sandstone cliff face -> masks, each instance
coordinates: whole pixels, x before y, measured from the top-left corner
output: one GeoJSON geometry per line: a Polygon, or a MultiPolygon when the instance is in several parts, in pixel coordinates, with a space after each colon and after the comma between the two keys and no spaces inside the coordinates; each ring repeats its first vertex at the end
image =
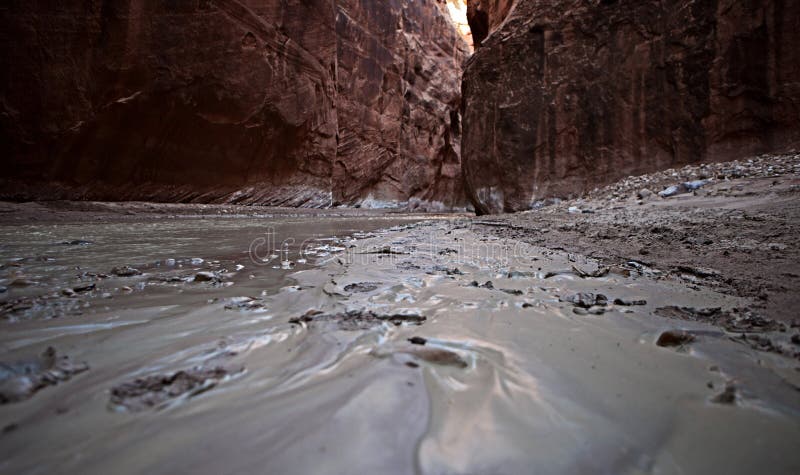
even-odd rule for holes
{"type": "Polygon", "coordinates": [[[356,204],[366,198],[405,201],[412,197],[451,205],[459,201],[460,177],[458,138],[459,73],[468,48],[435,1],[301,0],[207,0],[172,2],[136,0],[76,1],[58,2],[10,2],[0,8],[0,55],[7,66],[0,73],[0,137],[5,197],[24,198],[46,197],[249,203],[300,206],[327,206],[339,203],[356,204]]]}
{"type": "Polygon", "coordinates": [[[482,0],[470,3],[470,19],[477,50],[467,63],[462,86],[463,137],[462,158],[466,192],[479,213],[523,210],[545,197],[574,195],[629,174],[637,174],[694,162],[732,159],[768,151],[783,151],[800,145],[800,3],[786,0],[670,0],[666,1],[612,0],[589,1],[519,0],[482,0]]]}

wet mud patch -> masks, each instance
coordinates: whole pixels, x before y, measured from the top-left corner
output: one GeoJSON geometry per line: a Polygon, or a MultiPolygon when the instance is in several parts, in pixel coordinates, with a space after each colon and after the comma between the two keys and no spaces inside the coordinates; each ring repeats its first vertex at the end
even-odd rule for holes
{"type": "Polygon", "coordinates": [[[785,331],[786,324],[762,317],[748,310],[733,309],[729,310],[724,310],[719,307],[707,308],[702,308],[671,306],[660,307],[655,310],[656,315],[663,317],[688,321],[708,323],[722,327],[729,332],[744,333],[755,333],[777,331],[785,331]]]}
{"type": "Polygon", "coordinates": [[[167,402],[181,397],[188,398],[205,392],[215,387],[222,381],[228,377],[242,372],[243,368],[233,371],[220,367],[207,368],[201,367],[196,367],[191,369],[179,371],[175,373],[149,376],[120,384],[112,388],[109,403],[109,409],[116,411],[139,412],[149,409],[162,407],[167,402]]]}
{"type": "Polygon", "coordinates": [[[426,321],[426,317],[418,314],[378,314],[371,311],[352,310],[347,312],[329,313],[328,314],[318,311],[311,311],[302,316],[290,319],[288,323],[299,325],[311,325],[322,323],[332,323],[339,329],[348,331],[365,330],[388,323],[398,326],[406,324],[409,325],[420,325],[426,321]]]}
{"type": "Polygon", "coordinates": [[[447,349],[435,347],[430,347],[423,345],[414,345],[406,349],[402,350],[402,352],[429,363],[444,366],[449,366],[457,368],[464,369],[469,366],[468,362],[461,356],[457,353],[447,349]]]}
{"type": "Polygon", "coordinates": [[[345,286],[344,289],[346,292],[355,293],[366,293],[371,292],[377,289],[381,284],[377,282],[355,282],[357,283],[352,283],[345,286]]]}
{"type": "Polygon", "coordinates": [[[68,356],[57,356],[56,350],[52,347],[48,347],[42,354],[32,360],[9,363],[0,362],[0,404],[4,404],[22,401],[31,397],[38,391],[46,387],[55,385],[68,380],[73,376],[89,369],[87,363],[74,363],[70,361],[68,356]]]}
{"type": "MultiPolygon", "coordinates": [[[[76,298],[77,291],[71,290],[62,294],[51,294],[33,297],[26,296],[20,297],[0,303],[0,318],[9,322],[17,322],[22,320],[39,319],[49,319],[67,316],[78,316],[83,314],[83,310],[89,305],[85,300],[76,298]]],[[[86,293],[92,289],[81,291],[86,293]]]]}
{"type": "Polygon", "coordinates": [[[752,334],[742,333],[741,335],[731,338],[735,342],[743,344],[755,350],[782,355],[800,361],[800,349],[795,342],[794,347],[783,344],[777,340],[763,334],[752,334]]]}

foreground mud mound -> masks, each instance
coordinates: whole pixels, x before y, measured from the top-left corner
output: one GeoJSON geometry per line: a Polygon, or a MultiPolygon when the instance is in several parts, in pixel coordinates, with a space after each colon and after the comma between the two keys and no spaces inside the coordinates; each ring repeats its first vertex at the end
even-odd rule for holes
{"type": "Polygon", "coordinates": [[[470,2],[470,22],[478,48],[466,67],[463,83],[463,168],[469,197],[479,214],[528,209],[540,198],[573,196],[631,174],[639,174],[690,163],[733,159],[758,153],[786,151],[800,143],[800,92],[796,81],[800,68],[796,45],[800,43],[800,3],[783,1],[739,2],[694,0],[644,1],[484,1],[470,2]]]}
{"type": "Polygon", "coordinates": [[[21,200],[47,198],[247,203],[317,207],[346,203],[418,200],[461,204],[459,152],[459,76],[468,48],[440,4],[432,1],[371,2],[318,0],[300,2],[216,0],[168,2],[102,2],[98,5],[70,0],[54,5],[17,1],[0,9],[0,58],[9,66],[0,73],[0,136],[2,177],[15,179],[3,185],[2,197],[21,200]]]}

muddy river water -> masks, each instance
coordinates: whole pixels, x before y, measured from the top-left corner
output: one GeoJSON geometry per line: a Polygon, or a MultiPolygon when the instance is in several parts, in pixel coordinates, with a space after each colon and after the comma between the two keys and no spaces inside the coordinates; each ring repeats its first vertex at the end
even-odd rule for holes
{"type": "Polygon", "coordinates": [[[319,216],[292,218],[205,218],[0,226],[3,319],[0,323],[0,389],[8,401],[0,406],[0,473],[290,473],[361,474],[365,473],[486,474],[572,473],[798,473],[800,469],[800,377],[795,360],[740,344],[729,331],[702,323],[659,316],[662,308],[734,309],[741,301],[665,278],[635,263],[624,271],[601,269],[592,259],[479,234],[461,217],[397,215],[350,218],[319,216]],[[52,365],[46,355],[49,347],[73,366],[52,365]],[[666,330],[689,337],[657,345],[666,330]]]}

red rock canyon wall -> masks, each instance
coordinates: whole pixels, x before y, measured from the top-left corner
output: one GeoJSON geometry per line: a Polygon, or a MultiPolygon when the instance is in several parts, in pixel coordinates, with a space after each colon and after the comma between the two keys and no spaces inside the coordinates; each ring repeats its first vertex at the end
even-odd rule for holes
{"type": "Polygon", "coordinates": [[[732,159],[763,152],[784,151],[800,145],[800,2],[786,0],[475,0],[469,2],[469,20],[477,49],[466,65],[462,88],[463,135],[462,158],[466,192],[479,213],[523,210],[545,197],[574,195],[630,174],[639,174],[689,163],[732,159]]]}
{"type": "Polygon", "coordinates": [[[0,74],[0,142],[4,198],[67,198],[250,203],[298,206],[317,206],[416,199],[453,205],[462,201],[459,155],[459,76],[468,48],[436,0],[206,0],[188,1],[125,0],[65,1],[12,1],[0,6],[0,52],[4,65],[0,74]]]}

